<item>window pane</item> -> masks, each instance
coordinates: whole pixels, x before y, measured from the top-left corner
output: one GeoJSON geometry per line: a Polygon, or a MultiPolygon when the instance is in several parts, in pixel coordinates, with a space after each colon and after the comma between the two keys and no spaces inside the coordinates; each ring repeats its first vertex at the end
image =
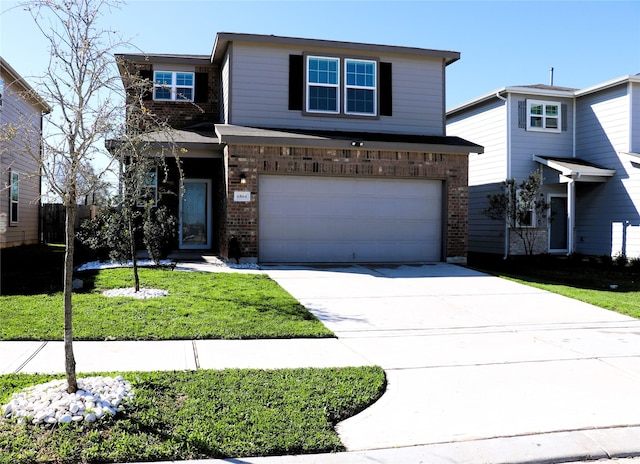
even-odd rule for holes
{"type": "Polygon", "coordinates": [[[194,77],[192,73],[176,73],[176,85],[179,86],[193,86],[193,81],[194,77]]]}
{"type": "Polygon", "coordinates": [[[374,91],[365,89],[347,89],[347,112],[352,113],[374,114],[374,91]]]}
{"type": "Polygon", "coordinates": [[[10,215],[11,213],[10,222],[14,223],[17,222],[18,222],[18,203],[13,203],[11,204],[10,215]]]}
{"type": "Polygon", "coordinates": [[[155,74],[154,81],[156,85],[160,85],[171,86],[172,84],[172,73],[170,72],[155,72],[155,74]]]}
{"type": "Polygon", "coordinates": [[[554,105],[546,105],[546,109],[545,114],[548,116],[558,116],[558,106],[554,105]]]}
{"type": "Polygon", "coordinates": [[[549,129],[557,129],[558,127],[558,119],[556,118],[545,118],[545,127],[549,129]]]}
{"type": "Polygon", "coordinates": [[[154,98],[157,100],[170,100],[171,98],[171,92],[169,88],[156,87],[154,91],[154,98]]]}
{"type": "Polygon", "coordinates": [[[543,126],[542,121],[543,123],[543,119],[540,117],[531,117],[530,120],[530,125],[531,127],[542,128],[543,126]]]}
{"type": "Polygon", "coordinates": [[[333,112],[337,111],[337,89],[333,87],[309,87],[309,110],[324,111],[329,111],[333,112]]]}
{"type": "Polygon", "coordinates": [[[532,104],[530,108],[530,114],[533,115],[542,115],[543,113],[543,105],[536,104],[532,104]]]}
{"type": "Polygon", "coordinates": [[[317,58],[309,58],[308,63],[308,75],[309,83],[317,83],[337,85],[338,81],[338,65],[337,60],[317,58]]]}
{"type": "Polygon", "coordinates": [[[347,84],[352,86],[373,87],[375,86],[375,63],[351,60],[346,60],[347,73],[346,78],[347,84]]]}
{"type": "Polygon", "coordinates": [[[176,88],[177,92],[176,99],[179,100],[186,100],[191,101],[193,98],[193,89],[189,88],[176,88]]]}

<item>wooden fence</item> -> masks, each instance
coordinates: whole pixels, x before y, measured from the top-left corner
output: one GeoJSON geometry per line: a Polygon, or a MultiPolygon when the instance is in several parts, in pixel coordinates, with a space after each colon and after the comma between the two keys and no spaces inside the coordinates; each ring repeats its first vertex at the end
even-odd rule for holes
{"type": "MultiPolygon", "coordinates": [[[[66,214],[64,205],[60,204],[43,204],[41,217],[42,223],[42,239],[43,243],[65,243],[65,218],[66,214]]],[[[85,205],[78,205],[75,227],[77,231],[81,223],[86,219],[95,217],[97,210],[97,206],[85,205]]]]}

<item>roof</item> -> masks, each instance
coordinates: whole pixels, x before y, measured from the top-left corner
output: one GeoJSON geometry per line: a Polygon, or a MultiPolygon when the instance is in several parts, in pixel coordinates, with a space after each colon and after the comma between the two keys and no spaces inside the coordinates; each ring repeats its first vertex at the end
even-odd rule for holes
{"type": "Polygon", "coordinates": [[[215,128],[221,143],[248,144],[261,144],[275,146],[301,146],[350,149],[354,147],[373,150],[410,151],[454,153],[464,154],[485,152],[483,147],[458,137],[388,133],[350,132],[314,130],[302,130],[282,128],[267,128],[226,125],[216,125],[215,128]]]}
{"type": "Polygon", "coordinates": [[[116,58],[128,61],[173,64],[183,64],[206,65],[210,64],[211,60],[210,55],[171,54],[164,54],[128,53],[123,53],[121,54],[115,54],[116,58]]]}
{"type": "Polygon", "coordinates": [[[510,86],[502,87],[458,105],[448,110],[446,114],[448,116],[483,103],[492,99],[496,99],[505,94],[513,93],[554,98],[577,98],[591,93],[595,93],[612,87],[630,82],[635,83],[640,83],[640,74],[634,75],[626,75],[584,89],[556,86],[541,84],[510,86]]]}
{"type": "Polygon", "coordinates": [[[52,109],[42,97],[13,69],[5,59],[0,56],[0,68],[3,74],[8,75],[11,79],[11,81],[6,81],[4,85],[13,85],[18,86],[21,90],[27,94],[27,96],[35,106],[39,108],[42,113],[50,113],[52,109]]]}
{"type": "Polygon", "coordinates": [[[212,62],[219,63],[222,59],[230,43],[235,41],[240,42],[255,42],[303,47],[316,47],[365,51],[372,51],[380,53],[387,53],[411,55],[429,57],[437,57],[445,59],[445,65],[448,65],[460,59],[460,53],[455,51],[439,50],[400,46],[326,40],[267,35],[219,32],[216,37],[212,53],[212,62]]]}
{"type": "Polygon", "coordinates": [[[558,171],[564,176],[577,181],[604,181],[606,178],[614,176],[616,171],[613,169],[609,169],[579,158],[567,158],[538,155],[533,155],[533,159],[541,164],[558,171]]]}

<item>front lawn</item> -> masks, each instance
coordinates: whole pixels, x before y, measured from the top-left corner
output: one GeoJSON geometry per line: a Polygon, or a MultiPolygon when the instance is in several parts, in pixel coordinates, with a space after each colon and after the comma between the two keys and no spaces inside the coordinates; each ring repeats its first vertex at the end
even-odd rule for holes
{"type": "MultiPolygon", "coordinates": [[[[124,412],[96,423],[79,423],[61,424],[53,427],[0,421],[0,464],[15,464],[39,462],[72,463],[107,462],[139,462],[333,452],[345,450],[333,426],[338,422],[356,414],[375,402],[384,392],[386,384],[384,372],[378,366],[328,369],[241,370],[178,372],[122,373],[133,384],[135,395],[124,412]]],[[[0,376],[0,404],[5,404],[12,392],[33,384],[46,382],[55,376],[12,374],[0,376]]]]}
{"type": "Polygon", "coordinates": [[[476,269],[538,288],[546,290],[640,319],[640,267],[635,262],[631,266],[604,259],[589,259],[578,256],[571,258],[541,256],[541,257],[513,259],[505,261],[497,260],[480,260],[470,261],[470,266],[476,269]]]}
{"type": "MultiPolygon", "coordinates": [[[[121,268],[79,273],[85,282],[85,289],[73,295],[74,315],[74,340],[154,340],[179,339],[238,339],[316,337],[332,337],[332,333],[297,301],[266,275],[230,273],[185,272],[168,269],[140,269],[141,287],[168,290],[169,296],[140,300],[127,297],[107,297],[102,295],[102,290],[133,287],[132,269],[121,268]]],[[[63,299],[61,291],[50,293],[0,295],[0,340],[63,340],[63,299]]]]}

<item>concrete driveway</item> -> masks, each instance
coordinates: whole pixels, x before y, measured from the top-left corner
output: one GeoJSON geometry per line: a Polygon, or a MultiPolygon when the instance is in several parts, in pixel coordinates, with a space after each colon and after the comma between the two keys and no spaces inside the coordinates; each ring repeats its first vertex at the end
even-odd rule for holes
{"type": "Polygon", "coordinates": [[[637,455],[640,451],[640,321],[567,298],[452,265],[436,264],[388,266],[266,267],[266,272],[335,332],[342,343],[369,362],[383,366],[388,376],[388,390],[382,398],[366,411],[338,425],[339,434],[349,451],[421,446],[426,457],[438,454],[442,462],[503,462],[594,458],[637,455]]]}

